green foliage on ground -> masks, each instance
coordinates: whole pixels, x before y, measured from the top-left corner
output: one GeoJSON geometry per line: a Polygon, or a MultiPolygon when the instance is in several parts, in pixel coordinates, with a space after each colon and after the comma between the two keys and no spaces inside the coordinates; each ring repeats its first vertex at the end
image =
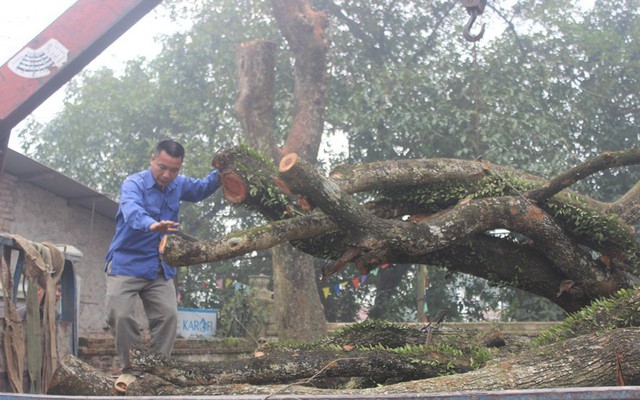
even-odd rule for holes
{"type": "Polygon", "coordinates": [[[632,327],[640,327],[640,305],[638,301],[638,289],[622,289],[609,298],[595,300],[591,305],[571,314],[560,324],[542,333],[532,343],[537,346],[554,343],[578,336],[591,333],[599,333],[617,328],[632,327]]]}

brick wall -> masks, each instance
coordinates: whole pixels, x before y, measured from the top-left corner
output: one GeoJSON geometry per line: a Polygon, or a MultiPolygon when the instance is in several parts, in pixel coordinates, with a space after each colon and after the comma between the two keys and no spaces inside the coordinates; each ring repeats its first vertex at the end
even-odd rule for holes
{"type": "MultiPolygon", "coordinates": [[[[214,340],[196,339],[177,339],[172,354],[172,358],[193,362],[214,362],[234,358],[253,353],[256,345],[244,339],[234,339],[229,340],[219,339],[214,340]]],[[[102,337],[81,338],[78,357],[94,367],[106,373],[117,374],[120,368],[119,359],[115,352],[115,347],[112,337],[102,337]]],[[[143,346],[148,344],[148,339],[143,339],[143,346]]]]}
{"type": "Polygon", "coordinates": [[[14,209],[15,205],[15,185],[17,180],[14,176],[7,174],[3,174],[0,178],[0,232],[9,232],[11,225],[15,219],[14,209]]]}

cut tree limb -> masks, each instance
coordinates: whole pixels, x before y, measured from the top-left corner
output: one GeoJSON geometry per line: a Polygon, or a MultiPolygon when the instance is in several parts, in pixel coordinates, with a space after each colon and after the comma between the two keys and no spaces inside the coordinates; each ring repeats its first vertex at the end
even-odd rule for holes
{"type": "Polygon", "coordinates": [[[268,353],[262,357],[245,358],[233,361],[224,361],[216,363],[186,363],[152,354],[133,352],[133,363],[136,369],[158,376],[177,386],[196,386],[246,383],[259,385],[291,383],[314,376],[318,378],[334,378],[367,377],[375,382],[385,382],[390,379],[413,380],[437,376],[449,372],[464,372],[470,369],[468,356],[449,357],[446,362],[442,362],[442,356],[433,359],[431,354],[405,356],[391,351],[379,350],[354,350],[348,351],[306,350],[293,354],[286,352],[268,353]],[[322,375],[316,373],[323,369],[322,375]]]}
{"type": "MultiPolygon", "coordinates": [[[[185,387],[177,385],[149,373],[131,385],[129,395],[145,396],[175,395],[184,396],[193,395],[248,394],[263,393],[341,395],[351,394],[366,395],[405,393],[452,392],[475,390],[498,390],[548,388],[616,386],[617,371],[622,371],[626,385],[640,385],[640,365],[637,361],[640,357],[640,328],[627,328],[612,330],[600,335],[585,335],[554,344],[523,352],[514,357],[493,362],[481,369],[465,373],[387,385],[369,389],[332,389],[328,390],[292,385],[275,385],[263,386],[244,384],[213,384],[213,373],[207,382],[212,384],[185,387]]],[[[72,390],[85,391],[84,386],[93,384],[91,375],[71,374],[88,381],[79,380],[64,394],[69,395],[75,394],[72,390]]],[[[296,371],[294,356],[287,361],[292,371],[296,371]]],[[[175,379],[183,385],[191,382],[186,376],[175,379]]],[[[105,387],[103,395],[110,395],[110,390],[105,387]]],[[[70,358],[65,358],[62,363],[67,363],[70,358]]]]}
{"type": "Polygon", "coordinates": [[[320,175],[314,167],[299,157],[294,152],[282,158],[279,165],[280,177],[294,193],[303,194],[307,197],[331,219],[343,229],[347,231],[351,230],[356,231],[365,226],[370,226],[371,221],[379,218],[363,208],[353,197],[344,192],[332,181],[320,175]]]}
{"type": "Polygon", "coordinates": [[[337,229],[337,225],[331,222],[326,215],[319,213],[314,213],[309,215],[291,219],[275,221],[267,225],[233,233],[224,237],[196,242],[190,242],[175,236],[167,236],[166,244],[161,250],[163,259],[172,266],[186,266],[232,258],[255,251],[268,249],[279,244],[290,241],[307,239],[333,231],[337,229]]]}
{"type": "Polygon", "coordinates": [[[226,199],[233,204],[237,204],[241,203],[246,199],[248,190],[247,185],[238,174],[232,171],[227,171],[221,175],[221,183],[223,190],[223,194],[226,199]]]}
{"type": "MultiPolygon", "coordinates": [[[[172,265],[188,265],[234,257],[288,241],[300,250],[324,259],[338,260],[350,248],[362,249],[362,254],[352,260],[363,271],[368,271],[382,263],[431,263],[448,253],[451,259],[450,266],[502,283],[506,282],[545,296],[570,312],[592,300],[630,286],[627,273],[636,269],[637,250],[634,243],[633,228],[611,214],[614,203],[600,203],[565,189],[542,204],[535,204],[524,196],[532,187],[543,187],[548,181],[520,172],[481,161],[447,160],[442,159],[386,161],[354,167],[339,166],[328,179],[294,154],[284,156],[278,176],[269,175],[270,169],[246,158],[251,152],[231,150],[219,157],[222,170],[238,172],[241,177],[249,173],[236,169],[235,165],[256,165],[248,181],[255,189],[251,197],[242,204],[258,210],[269,219],[281,219],[271,224],[196,244],[184,244],[171,237],[163,257],[172,265]],[[530,280],[516,270],[510,278],[506,272],[508,267],[500,255],[510,244],[495,244],[496,250],[482,251],[487,256],[493,255],[492,264],[462,260],[446,248],[460,249],[494,229],[504,229],[521,236],[518,246],[531,248],[531,258],[517,264],[529,267],[540,266],[542,278],[530,280]],[[327,215],[323,218],[315,211],[307,216],[294,217],[305,212],[293,200],[295,194],[301,194],[327,215]],[[383,194],[383,200],[362,205],[349,194],[358,190],[365,190],[383,194]],[[268,194],[285,186],[287,200],[270,201],[268,194]],[[426,206],[410,201],[433,195],[426,206]],[[590,248],[600,252],[599,258],[594,258],[590,248]],[[485,192],[488,184],[494,192],[478,195],[485,192]],[[589,232],[600,232],[601,240],[589,232]],[[581,226],[585,220],[593,226],[581,226]]],[[[593,163],[602,169],[605,163],[593,163]]]]}
{"type": "MultiPolygon", "coordinates": [[[[419,392],[479,390],[495,390],[549,388],[578,387],[616,386],[616,353],[624,354],[621,365],[626,385],[636,385],[640,383],[640,364],[635,361],[640,355],[640,331],[637,327],[610,331],[602,335],[586,335],[555,344],[524,352],[510,359],[501,361],[476,371],[433,379],[410,382],[402,384],[404,390],[419,392]]],[[[392,392],[395,388],[389,385],[386,392],[392,392]]]]}

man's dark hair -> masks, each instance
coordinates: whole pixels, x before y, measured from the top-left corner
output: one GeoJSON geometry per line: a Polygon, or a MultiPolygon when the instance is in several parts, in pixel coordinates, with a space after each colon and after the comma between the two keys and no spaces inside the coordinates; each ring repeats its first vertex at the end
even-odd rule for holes
{"type": "Polygon", "coordinates": [[[154,151],[154,155],[157,156],[163,151],[168,155],[172,157],[177,158],[184,159],[185,151],[184,147],[180,144],[173,140],[167,139],[168,140],[163,140],[157,143],[154,151]]]}

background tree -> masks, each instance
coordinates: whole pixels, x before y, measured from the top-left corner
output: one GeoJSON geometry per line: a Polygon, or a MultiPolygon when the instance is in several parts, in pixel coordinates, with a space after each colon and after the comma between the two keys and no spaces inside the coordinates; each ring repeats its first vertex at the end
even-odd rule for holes
{"type": "MultiPolygon", "coordinates": [[[[314,6],[329,13],[332,22],[329,90],[324,144],[346,138],[346,148],[333,149],[339,156],[325,161],[325,169],[338,162],[359,163],[385,159],[428,157],[478,157],[548,176],[604,150],[620,149],[637,142],[638,76],[638,1],[599,1],[586,11],[569,1],[517,1],[508,9],[490,3],[483,17],[492,29],[507,20],[511,25],[479,42],[475,48],[462,40],[461,27],[468,17],[458,3],[444,0],[426,3],[410,2],[401,7],[391,1],[362,2],[316,1],[314,6]]],[[[240,131],[232,106],[235,95],[235,45],[258,37],[282,43],[266,1],[220,1],[203,3],[201,9],[180,1],[169,3],[177,15],[185,12],[196,21],[192,29],[166,38],[165,49],[155,61],[133,60],[121,77],[105,70],[86,73],[68,89],[66,109],[50,124],[23,133],[29,154],[92,186],[111,194],[123,177],[145,165],[154,139],[168,133],[188,144],[187,173],[202,175],[213,150],[235,144],[240,131]]],[[[427,297],[430,311],[438,311],[440,302],[468,317],[496,302],[484,294],[503,290],[478,289],[478,295],[462,294],[457,287],[472,288],[466,277],[432,271],[427,297]],[[428,294],[438,291],[450,301],[428,294]]],[[[280,50],[277,63],[275,139],[282,144],[292,104],[289,53],[280,50]]],[[[213,214],[242,222],[216,199],[211,207],[195,208],[193,218],[185,211],[185,226],[201,237],[216,236],[229,225],[213,214]]],[[[581,187],[614,196],[628,189],[638,173],[604,172],[590,180],[581,187]]],[[[241,277],[248,268],[239,268],[239,260],[189,272],[192,282],[205,282],[207,273],[225,268],[241,277]]],[[[403,305],[414,302],[411,290],[395,290],[406,294],[403,305]]],[[[370,291],[370,295],[388,293],[390,289],[370,291]]]]}

